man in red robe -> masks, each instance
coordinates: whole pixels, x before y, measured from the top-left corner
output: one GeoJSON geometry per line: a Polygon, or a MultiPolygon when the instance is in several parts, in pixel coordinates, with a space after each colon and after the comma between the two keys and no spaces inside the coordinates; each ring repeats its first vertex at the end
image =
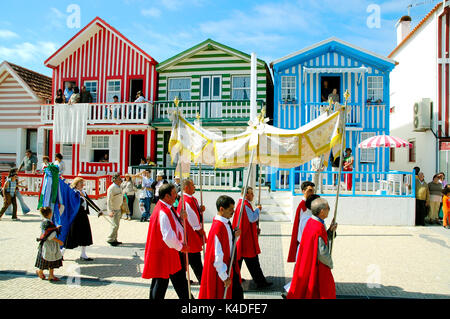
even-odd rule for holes
{"type": "Polygon", "coordinates": [[[182,183],[183,193],[183,202],[180,198],[180,203],[177,208],[177,214],[179,215],[182,209],[181,203],[183,203],[183,210],[185,210],[187,215],[186,230],[187,244],[189,247],[188,257],[190,266],[191,266],[200,284],[201,282],[203,267],[201,257],[201,251],[203,251],[203,245],[206,240],[205,233],[203,227],[203,213],[205,210],[205,206],[200,206],[197,200],[193,195],[195,192],[195,185],[191,179],[184,179],[182,183]]]}
{"type": "Polygon", "coordinates": [[[230,197],[226,195],[221,195],[216,202],[217,214],[214,219],[209,233],[205,255],[205,263],[201,283],[199,295],[199,299],[223,299],[226,286],[227,290],[226,299],[243,299],[243,293],[241,285],[241,279],[238,264],[235,257],[233,264],[233,268],[230,273],[230,269],[232,250],[234,240],[240,236],[241,230],[239,229],[234,232],[229,219],[234,215],[234,200],[230,197]]]}
{"type": "MultiPolygon", "coordinates": [[[[274,283],[267,281],[261,269],[258,256],[261,252],[258,241],[258,236],[259,234],[257,224],[262,207],[259,204],[255,210],[254,210],[250,202],[253,201],[254,195],[252,187],[247,187],[247,191],[244,203],[244,207],[240,221],[240,224],[238,225],[239,216],[242,203],[242,199],[239,199],[233,219],[233,228],[238,227],[242,232],[242,234],[237,241],[236,246],[236,255],[240,270],[244,260],[252,277],[258,288],[265,288],[270,286],[274,283]]],[[[244,190],[243,188],[241,192],[243,194],[244,190]]]]}
{"type": "MultiPolygon", "coordinates": [[[[152,278],[150,290],[150,299],[164,299],[167,288],[170,279],[177,294],[180,299],[188,299],[189,297],[187,280],[186,279],[184,255],[182,253],[188,251],[188,246],[184,244],[184,230],[181,221],[177,215],[172,205],[176,201],[177,193],[174,184],[163,184],[159,190],[159,196],[160,200],[156,204],[149,222],[149,228],[145,251],[144,266],[142,278],[147,279],[152,278]]],[[[181,215],[182,220],[186,218],[186,212],[182,210],[181,215]]]]}
{"type": "Polygon", "coordinates": [[[298,247],[300,242],[299,235],[299,228],[301,217],[301,213],[306,211],[307,209],[305,205],[307,199],[311,195],[315,193],[315,184],[309,181],[306,181],[301,184],[301,189],[304,195],[303,198],[299,204],[296,211],[293,226],[293,230],[291,236],[291,240],[290,245],[287,262],[295,262],[297,257],[298,247]]]}
{"type": "Polygon", "coordinates": [[[332,232],[336,230],[338,224],[332,224],[327,232],[325,228],[324,220],[328,216],[330,208],[326,200],[322,198],[318,198],[313,201],[311,205],[312,216],[308,221],[303,232],[298,255],[294,271],[294,276],[289,291],[287,295],[287,299],[336,299],[336,293],[335,284],[331,270],[333,267],[333,263],[329,249],[329,241],[332,232]]]}

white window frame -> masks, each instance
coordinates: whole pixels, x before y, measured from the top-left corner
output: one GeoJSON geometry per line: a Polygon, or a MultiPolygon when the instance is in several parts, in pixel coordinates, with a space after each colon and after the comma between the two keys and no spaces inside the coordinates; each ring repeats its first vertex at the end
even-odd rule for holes
{"type": "MultiPolygon", "coordinates": [[[[94,162],[94,151],[97,150],[106,150],[110,151],[110,141],[111,143],[110,135],[92,135],[94,136],[91,136],[90,153],[89,151],[91,161],[89,162],[94,162]]],[[[109,156],[111,156],[111,152],[109,152],[109,156]]]]}
{"type": "Polygon", "coordinates": [[[92,96],[93,100],[93,103],[97,103],[98,99],[98,81],[96,80],[85,80],[83,85],[87,88],[85,89],[90,92],[92,96]],[[90,90],[87,85],[89,83],[95,83],[95,91],[90,90]]]}
{"type": "Polygon", "coordinates": [[[234,97],[234,92],[237,91],[248,91],[248,100],[250,100],[251,88],[251,76],[249,75],[243,74],[241,75],[234,75],[232,76],[231,89],[231,99],[234,100],[238,100],[238,99],[234,97]],[[234,87],[234,80],[238,78],[248,78],[248,87],[234,87]]]}
{"type": "Polygon", "coordinates": [[[121,96],[122,82],[120,79],[110,79],[106,81],[106,101],[107,103],[111,103],[115,100],[113,100],[113,96],[117,95],[119,99],[119,101],[121,100],[121,96]],[[116,90],[111,91],[110,88],[109,83],[111,82],[119,82],[119,89],[118,91],[116,90]]]}
{"type": "Polygon", "coordinates": [[[296,87],[297,85],[296,80],[296,76],[281,76],[281,100],[283,101],[287,100],[288,101],[292,101],[296,99],[296,87]]]}
{"type": "Polygon", "coordinates": [[[379,98],[382,101],[384,101],[384,95],[383,97],[384,92],[383,83],[384,83],[383,78],[383,76],[368,76],[367,79],[367,98],[372,100],[372,102],[376,102],[379,98]]]}
{"type": "Polygon", "coordinates": [[[189,94],[189,98],[186,100],[191,100],[191,94],[192,82],[192,78],[190,77],[171,77],[173,78],[168,78],[167,83],[167,97],[168,101],[173,101],[175,97],[170,97],[170,93],[175,91],[176,92],[186,92],[189,94]],[[189,80],[189,88],[187,89],[181,89],[171,90],[170,87],[170,81],[172,81],[173,80],[189,80]]]}
{"type": "MultiPolygon", "coordinates": [[[[375,163],[376,161],[376,149],[365,149],[361,148],[360,151],[360,163],[375,163]]],[[[361,141],[363,141],[368,138],[375,136],[376,136],[376,132],[361,132],[361,141]]]]}

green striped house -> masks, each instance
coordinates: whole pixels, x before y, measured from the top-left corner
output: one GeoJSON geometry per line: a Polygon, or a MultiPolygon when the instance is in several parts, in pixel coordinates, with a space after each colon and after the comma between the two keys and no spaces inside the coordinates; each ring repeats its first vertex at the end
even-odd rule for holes
{"type": "MultiPolygon", "coordinates": [[[[167,148],[171,130],[171,124],[167,110],[174,107],[173,101],[177,96],[180,101],[179,106],[188,120],[193,121],[200,115],[202,125],[222,135],[239,133],[245,130],[249,120],[250,110],[250,72],[251,55],[242,52],[209,39],[168,59],[157,65],[158,79],[158,93],[154,108],[154,119],[151,125],[156,128],[157,138],[157,166],[171,166],[167,148]]],[[[266,116],[272,119],[273,109],[273,80],[267,64],[263,60],[257,59],[257,107],[259,112],[262,107],[266,107],[266,116]]]]}

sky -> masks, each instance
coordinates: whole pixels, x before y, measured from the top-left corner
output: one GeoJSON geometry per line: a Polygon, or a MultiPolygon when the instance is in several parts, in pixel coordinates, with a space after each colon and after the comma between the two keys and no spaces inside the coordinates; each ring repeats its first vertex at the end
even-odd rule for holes
{"type": "Polygon", "coordinates": [[[333,36],[373,52],[386,56],[396,47],[396,32],[395,25],[399,18],[408,13],[408,5],[414,5],[410,10],[412,28],[439,2],[431,0],[394,0],[376,1],[354,0],[163,0],[89,0],[67,0],[26,0],[20,1],[2,0],[2,18],[0,22],[0,62],[6,60],[51,77],[51,70],[44,66],[44,61],[86,25],[96,17],[100,17],[159,62],[163,61],[209,38],[226,45],[249,54],[255,52],[259,58],[268,63],[333,36]]]}

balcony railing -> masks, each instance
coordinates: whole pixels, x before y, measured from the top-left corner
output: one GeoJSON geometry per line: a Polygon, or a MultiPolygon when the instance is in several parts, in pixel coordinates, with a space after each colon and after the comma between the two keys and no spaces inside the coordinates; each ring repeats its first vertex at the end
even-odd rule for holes
{"type": "MultiPolygon", "coordinates": [[[[361,105],[355,104],[347,104],[346,119],[346,126],[360,126],[362,123],[362,109],[361,105]]],[[[307,123],[313,120],[321,115],[323,111],[329,107],[329,103],[306,103],[307,119],[307,123]]],[[[335,104],[333,104],[331,110],[333,113],[337,108],[335,104]]]]}
{"type": "MultiPolygon", "coordinates": [[[[101,103],[89,104],[88,111],[88,124],[114,124],[121,123],[144,124],[149,124],[152,118],[152,103],[131,103],[101,103]]],[[[58,104],[41,105],[41,120],[43,124],[53,124],[55,108],[58,107],[58,104]]]]}
{"type": "MultiPolygon", "coordinates": [[[[178,107],[182,112],[183,116],[188,119],[195,119],[198,113],[202,119],[216,120],[221,119],[249,119],[250,115],[250,100],[211,100],[207,101],[193,100],[187,101],[180,101],[178,107]]],[[[167,121],[170,115],[170,111],[175,109],[175,105],[173,101],[155,101],[155,106],[154,121],[167,121]]],[[[264,100],[257,100],[257,108],[258,112],[264,105],[264,100]]]]}

